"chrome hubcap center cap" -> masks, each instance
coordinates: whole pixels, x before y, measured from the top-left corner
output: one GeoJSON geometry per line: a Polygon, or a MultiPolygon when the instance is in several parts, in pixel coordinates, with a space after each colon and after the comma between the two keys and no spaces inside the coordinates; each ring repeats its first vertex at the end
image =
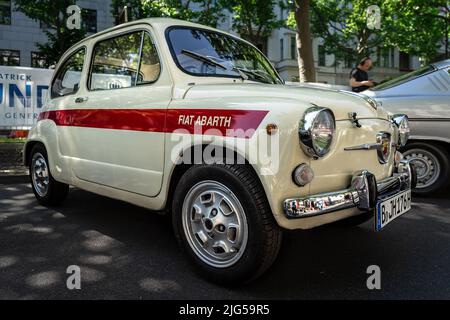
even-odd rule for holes
{"type": "Polygon", "coordinates": [[[49,174],[48,167],[46,161],[44,157],[41,153],[37,153],[33,155],[32,161],[31,174],[33,186],[35,190],[39,196],[43,197],[47,194],[49,185],[49,174]]]}
{"type": "Polygon", "coordinates": [[[248,233],[248,229],[244,211],[237,197],[225,186],[215,181],[206,181],[198,183],[187,194],[183,204],[182,215],[183,228],[189,244],[197,256],[206,263],[214,267],[221,268],[225,268],[231,266],[239,260],[243,253],[247,243],[248,233]]]}

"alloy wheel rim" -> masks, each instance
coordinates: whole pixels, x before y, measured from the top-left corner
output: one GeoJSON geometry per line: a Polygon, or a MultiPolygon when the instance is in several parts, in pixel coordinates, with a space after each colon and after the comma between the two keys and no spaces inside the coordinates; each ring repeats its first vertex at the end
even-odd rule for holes
{"type": "Polygon", "coordinates": [[[414,164],[416,169],[417,175],[417,184],[416,189],[423,189],[428,187],[432,185],[436,182],[439,177],[440,173],[440,165],[439,161],[435,155],[425,150],[419,149],[412,149],[404,152],[404,158],[414,164]]]}
{"type": "Polygon", "coordinates": [[[41,153],[35,153],[32,158],[31,175],[34,188],[37,194],[41,197],[45,197],[47,194],[49,186],[49,174],[48,167],[46,161],[44,157],[41,153]]]}
{"type": "Polygon", "coordinates": [[[218,268],[226,268],[236,263],[241,257],[245,250],[248,239],[248,229],[246,217],[242,206],[236,196],[227,187],[220,183],[215,181],[204,181],[197,184],[190,189],[186,195],[183,205],[182,212],[182,219],[183,227],[188,243],[194,252],[202,261],[211,266],[218,268]]]}

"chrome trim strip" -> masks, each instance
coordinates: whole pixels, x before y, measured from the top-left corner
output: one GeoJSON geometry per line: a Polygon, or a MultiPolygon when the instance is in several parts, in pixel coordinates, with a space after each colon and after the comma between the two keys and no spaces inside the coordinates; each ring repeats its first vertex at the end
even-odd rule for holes
{"type": "Polygon", "coordinates": [[[408,161],[402,160],[396,168],[396,172],[392,177],[376,182],[375,177],[369,171],[362,171],[353,175],[349,189],[340,190],[340,191],[318,194],[307,197],[291,198],[286,199],[283,204],[284,213],[287,218],[306,218],[334,212],[350,208],[357,208],[364,212],[372,209],[375,207],[377,199],[414,187],[413,183],[414,179],[414,173],[408,161]]]}
{"type": "Polygon", "coordinates": [[[418,121],[416,122],[422,121],[439,122],[450,122],[450,118],[409,118],[409,121],[418,121]]]}
{"type": "Polygon", "coordinates": [[[379,143],[374,143],[370,144],[366,143],[366,144],[357,145],[357,146],[348,147],[344,148],[345,151],[362,150],[378,150],[383,146],[379,143]]]}

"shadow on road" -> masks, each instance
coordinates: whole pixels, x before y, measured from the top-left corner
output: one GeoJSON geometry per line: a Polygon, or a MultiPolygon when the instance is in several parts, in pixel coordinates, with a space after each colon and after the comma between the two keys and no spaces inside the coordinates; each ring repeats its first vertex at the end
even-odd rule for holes
{"type": "Polygon", "coordinates": [[[275,264],[262,278],[251,284],[238,288],[223,288],[207,282],[197,275],[178,249],[172,231],[169,219],[126,203],[106,198],[72,188],[68,199],[61,208],[48,209],[38,205],[28,185],[0,183],[0,299],[16,298],[25,299],[45,298],[80,299],[249,299],[258,298],[291,299],[404,298],[450,298],[450,201],[445,198],[419,200],[410,214],[400,218],[381,233],[374,233],[370,223],[354,228],[345,228],[332,225],[305,231],[286,232],[281,252],[275,264]],[[373,264],[379,265],[382,272],[382,291],[371,291],[366,288],[367,267],[373,264]],[[70,265],[79,265],[82,271],[82,289],[71,291],[66,288],[66,268],[70,265]]]}

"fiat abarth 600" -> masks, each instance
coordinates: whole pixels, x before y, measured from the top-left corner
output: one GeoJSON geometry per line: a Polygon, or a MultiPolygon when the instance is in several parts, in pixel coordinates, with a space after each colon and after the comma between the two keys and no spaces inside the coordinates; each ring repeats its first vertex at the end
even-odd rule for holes
{"type": "Polygon", "coordinates": [[[32,189],[38,201],[47,207],[59,204],[67,197],[69,185],[156,211],[171,214],[174,232],[181,247],[201,274],[213,281],[229,284],[247,282],[261,275],[274,261],[279,251],[283,230],[308,229],[341,220],[341,224],[358,225],[373,218],[375,230],[379,230],[411,208],[411,189],[415,184],[415,170],[397,150],[407,142],[409,132],[408,119],[402,115],[390,116],[371,98],[338,91],[285,85],[267,58],[253,45],[235,36],[209,27],[172,19],[156,18],[127,23],[90,36],[72,47],[61,57],[53,76],[48,98],[36,124],[30,132],[24,150],[24,162],[29,166],[32,189]]]}

